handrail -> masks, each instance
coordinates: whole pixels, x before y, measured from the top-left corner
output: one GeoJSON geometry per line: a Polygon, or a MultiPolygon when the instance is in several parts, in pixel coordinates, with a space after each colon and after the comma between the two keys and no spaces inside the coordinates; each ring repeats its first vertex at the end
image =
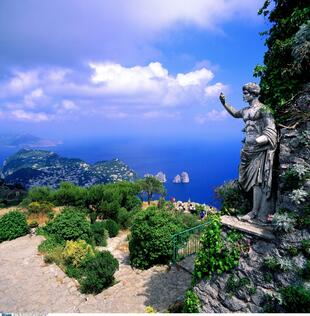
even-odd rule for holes
{"type": "MultiPolygon", "coordinates": [[[[185,230],[179,233],[173,235],[172,238],[173,249],[172,258],[172,263],[174,264],[176,263],[179,250],[178,244],[183,241],[179,238],[185,235],[194,235],[194,233],[201,231],[203,231],[201,230],[211,222],[208,220],[204,223],[191,228],[185,230]]],[[[196,249],[197,250],[195,247],[195,251],[187,255],[189,255],[195,253],[196,249]]],[[[199,240],[198,243],[199,245],[199,240]]],[[[195,246],[196,247],[196,243],[195,246]]]]}

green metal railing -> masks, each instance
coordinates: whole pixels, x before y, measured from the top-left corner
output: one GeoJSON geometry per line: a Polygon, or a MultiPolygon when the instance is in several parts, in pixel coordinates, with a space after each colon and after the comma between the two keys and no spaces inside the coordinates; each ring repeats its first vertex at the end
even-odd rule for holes
{"type": "Polygon", "coordinates": [[[208,220],[207,222],[189,229],[183,231],[179,233],[172,236],[173,252],[172,259],[172,263],[174,264],[188,256],[189,256],[197,252],[200,248],[200,236],[203,230],[209,223],[208,220]]]}

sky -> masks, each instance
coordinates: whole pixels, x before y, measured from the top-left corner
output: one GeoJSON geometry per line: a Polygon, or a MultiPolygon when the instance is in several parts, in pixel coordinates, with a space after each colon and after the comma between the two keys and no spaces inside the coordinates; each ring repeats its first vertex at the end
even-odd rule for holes
{"type": "Polygon", "coordinates": [[[258,82],[252,75],[255,65],[262,63],[265,50],[264,40],[258,33],[269,28],[266,20],[256,13],[265,1],[261,0],[86,0],[0,0],[0,133],[31,133],[38,136],[59,139],[102,137],[162,137],[176,139],[188,138],[221,139],[240,138],[242,123],[228,115],[217,98],[222,90],[228,101],[237,108],[246,106],[242,100],[242,85],[251,81],[258,82]]]}

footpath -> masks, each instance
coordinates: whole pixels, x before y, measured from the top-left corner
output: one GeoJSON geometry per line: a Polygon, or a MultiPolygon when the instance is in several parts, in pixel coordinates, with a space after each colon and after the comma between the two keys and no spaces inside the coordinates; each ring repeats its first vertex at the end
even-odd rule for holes
{"type": "Polygon", "coordinates": [[[119,261],[119,270],[115,273],[116,284],[97,295],[84,295],[79,292],[77,282],[73,279],[68,278],[64,272],[55,264],[45,264],[42,257],[36,249],[44,238],[40,236],[24,236],[11,241],[0,243],[0,312],[9,313],[53,313],[77,312],[90,313],[98,312],[103,313],[136,313],[145,312],[146,306],[151,306],[157,311],[164,311],[177,300],[182,299],[185,292],[191,283],[191,274],[177,267],[157,266],[144,271],[130,268],[127,236],[127,232],[121,232],[117,237],[109,239],[107,248],[119,261]]]}

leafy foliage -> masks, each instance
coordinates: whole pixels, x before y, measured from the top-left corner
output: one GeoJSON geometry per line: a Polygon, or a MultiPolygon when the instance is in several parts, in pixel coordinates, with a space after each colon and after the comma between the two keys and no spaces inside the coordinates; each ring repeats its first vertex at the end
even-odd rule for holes
{"type": "Polygon", "coordinates": [[[195,259],[194,280],[196,281],[202,278],[211,278],[212,274],[215,273],[220,274],[233,268],[238,264],[240,255],[240,250],[237,243],[231,239],[223,240],[221,233],[221,221],[219,215],[210,215],[209,217],[210,223],[206,227],[202,235],[200,240],[201,248],[198,252],[195,259]]]}
{"type": "Polygon", "coordinates": [[[90,260],[87,260],[83,269],[83,276],[80,280],[81,290],[84,293],[88,293],[97,294],[101,292],[105,288],[112,284],[114,280],[113,276],[119,266],[118,261],[113,257],[111,253],[107,251],[103,251],[96,254],[97,255],[90,260]]]}
{"type": "Polygon", "coordinates": [[[282,232],[287,232],[285,233],[292,231],[296,222],[295,218],[291,216],[287,213],[282,213],[276,212],[273,217],[272,222],[274,226],[275,230],[282,232]]]}
{"type": "Polygon", "coordinates": [[[109,234],[109,237],[113,237],[117,236],[118,233],[120,228],[119,224],[115,222],[115,221],[111,219],[108,219],[104,221],[105,227],[109,234]]]}
{"type": "Polygon", "coordinates": [[[310,172],[308,168],[306,168],[302,165],[294,165],[294,166],[288,169],[282,176],[282,177],[284,184],[284,190],[292,190],[297,189],[303,186],[305,182],[310,176],[310,172]]]}
{"type": "Polygon", "coordinates": [[[59,189],[53,192],[52,197],[55,204],[55,205],[76,206],[84,206],[84,202],[86,189],[75,185],[71,183],[67,182],[62,182],[60,185],[59,189]]]}
{"type": "Polygon", "coordinates": [[[242,215],[248,213],[251,208],[250,202],[241,188],[237,180],[233,180],[227,182],[220,186],[215,189],[218,198],[221,202],[221,208],[220,210],[223,215],[242,215]]]}
{"type": "Polygon", "coordinates": [[[267,49],[264,58],[264,66],[255,66],[254,75],[261,78],[260,84],[261,88],[261,101],[271,107],[275,112],[275,117],[278,118],[277,112],[284,104],[297,93],[302,90],[302,85],[309,82],[309,48],[309,41],[307,29],[309,29],[310,9],[306,1],[301,0],[297,1],[285,0],[278,0],[274,1],[274,6],[271,10],[271,0],[266,0],[263,6],[259,13],[267,16],[272,24],[271,28],[262,35],[267,35],[266,43],[267,49]]]}
{"type": "Polygon", "coordinates": [[[16,238],[27,234],[29,230],[25,215],[22,213],[18,211],[11,211],[0,218],[0,243],[7,240],[11,240],[16,238]]]}
{"type": "Polygon", "coordinates": [[[28,205],[27,209],[29,214],[48,214],[52,212],[53,211],[53,207],[54,205],[52,203],[43,201],[41,202],[39,202],[35,201],[37,202],[32,202],[28,205]]]}
{"type": "Polygon", "coordinates": [[[148,203],[150,205],[151,200],[154,194],[158,194],[162,196],[166,195],[166,191],[163,184],[157,179],[155,177],[151,176],[144,177],[146,178],[137,181],[137,183],[140,187],[140,191],[145,194],[146,194],[148,203]]]}
{"type": "Polygon", "coordinates": [[[44,186],[40,186],[42,187],[34,187],[29,190],[26,198],[24,199],[23,204],[26,205],[30,204],[32,202],[52,202],[53,197],[52,196],[53,192],[51,188],[44,186]]]}
{"type": "Polygon", "coordinates": [[[190,289],[186,291],[185,296],[183,308],[183,312],[186,313],[199,313],[199,309],[201,305],[201,303],[196,293],[191,289],[190,289]]]}
{"type": "Polygon", "coordinates": [[[297,312],[304,313],[308,313],[310,310],[310,290],[302,286],[298,285],[294,286],[289,286],[285,288],[281,289],[280,293],[281,293],[283,304],[284,307],[286,312],[297,313],[297,312]]]}
{"type": "Polygon", "coordinates": [[[91,236],[90,223],[86,220],[86,216],[79,209],[72,207],[66,207],[62,212],[46,225],[44,229],[48,234],[53,235],[57,238],[61,240],[76,240],[80,239],[89,240],[91,236]]]}
{"type": "Polygon", "coordinates": [[[65,247],[63,251],[63,255],[64,259],[67,264],[71,264],[76,267],[80,265],[83,260],[85,260],[86,256],[91,257],[95,256],[94,255],[94,251],[92,247],[88,244],[87,244],[85,240],[80,240],[76,241],[67,241],[65,247]]]}
{"type": "Polygon", "coordinates": [[[91,224],[92,237],[95,243],[95,245],[100,246],[107,246],[107,239],[109,236],[109,234],[107,230],[106,231],[106,226],[104,222],[102,221],[98,221],[93,224],[91,224]]]}
{"type": "Polygon", "coordinates": [[[172,257],[173,246],[172,248],[172,236],[177,233],[183,230],[184,226],[180,219],[174,215],[164,210],[160,210],[155,207],[150,207],[143,211],[139,212],[135,217],[131,229],[131,235],[129,245],[131,265],[138,268],[146,269],[156,264],[167,264],[172,257]]]}

